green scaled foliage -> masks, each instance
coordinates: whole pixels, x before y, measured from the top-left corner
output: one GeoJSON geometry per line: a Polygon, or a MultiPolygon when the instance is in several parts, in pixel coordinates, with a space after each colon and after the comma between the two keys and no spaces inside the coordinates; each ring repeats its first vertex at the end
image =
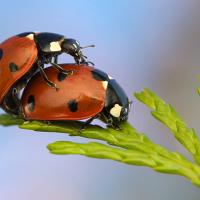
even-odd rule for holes
{"type": "Polygon", "coordinates": [[[18,117],[6,114],[2,114],[1,116],[0,114],[0,124],[4,126],[19,125],[20,125],[25,121],[22,119],[18,118],[18,117]]]}
{"type": "Polygon", "coordinates": [[[166,104],[163,100],[151,91],[147,89],[143,89],[145,90],[139,93],[135,93],[135,97],[140,101],[153,110],[152,112],[151,112],[154,117],[168,127],[178,141],[192,154],[195,161],[199,164],[200,164],[200,141],[197,135],[194,130],[194,129],[188,127],[187,125],[181,118],[170,104],[166,104]]]}
{"type": "Polygon", "coordinates": [[[86,138],[99,140],[99,142],[91,142],[83,144],[67,141],[58,141],[48,145],[49,151],[54,154],[77,154],[95,158],[108,159],[113,160],[127,164],[133,165],[146,166],[151,168],[159,172],[180,175],[185,177],[189,179],[193,183],[198,186],[200,186],[200,167],[196,164],[192,163],[176,152],[172,152],[159,145],[152,142],[147,136],[143,134],[138,132],[133,126],[128,123],[123,123],[121,126],[122,130],[118,131],[111,128],[103,128],[99,126],[95,125],[89,125],[84,131],[80,133],[79,131],[82,124],[81,122],[57,122],[45,123],[37,121],[30,121],[23,122],[23,120],[17,121],[9,115],[0,115],[0,123],[7,121],[7,125],[19,125],[20,128],[38,131],[53,132],[68,133],[72,136],[84,137],[86,138]]]}

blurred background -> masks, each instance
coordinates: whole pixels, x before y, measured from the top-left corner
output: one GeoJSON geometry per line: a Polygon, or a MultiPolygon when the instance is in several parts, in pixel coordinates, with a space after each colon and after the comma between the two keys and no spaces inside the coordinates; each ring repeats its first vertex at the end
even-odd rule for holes
{"type": "MultiPolygon", "coordinates": [[[[77,39],[82,45],[95,44],[96,48],[88,48],[83,51],[97,67],[113,76],[119,82],[133,102],[129,120],[140,132],[144,132],[154,141],[174,151],[179,151],[189,159],[192,159],[187,152],[171,135],[167,129],[151,117],[148,109],[133,97],[132,93],[148,87],[174,106],[188,124],[200,132],[200,99],[195,90],[200,84],[197,79],[200,71],[200,1],[192,0],[108,0],[95,1],[83,0],[62,0],[58,1],[48,0],[41,1],[37,0],[31,1],[20,0],[16,1],[7,0],[1,2],[0,23],[0,41],[19,33],[29,31],[44,31],[60,33],[68,37],[77,39]]],[[[80,138],[72,138],[64,134],[50,133],[42,133],[22,130],[16,127],[0,127],[0,199],[5,200],[53,200],[57,199],[62,200],[70,199],[77,200],[100,200],[104,199],[115,200],[130,200],[134,199],[145,200],[167,200],[171,199],[196,200],[200,198],[200,190],[182,177],[157,173],[146,167],[130,166],[112,161],[87,158],[75,155],[63,156],[51,155],[46,148],[46,144],[59,140],[71,140],[79,142],[88,141],[80,138]]],[[[63,56],[58,62],[72,62],[71,57],[63,56]]]]}

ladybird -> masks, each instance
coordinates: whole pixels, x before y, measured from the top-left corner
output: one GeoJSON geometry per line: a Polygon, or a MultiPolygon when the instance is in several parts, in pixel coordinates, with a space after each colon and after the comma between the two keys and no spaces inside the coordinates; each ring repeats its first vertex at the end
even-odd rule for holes
{"type": "Polygon", "coordinates": [[[81,120],[88,119],[84,124],[89,124],[93,119],[98,118],[104,122],[109,126],[118,129],[120,122],[127,120],[129,111],[130,104],[127,96],[124,91],[114,79],[102,71],[90,66],[85,65],[65,64],[61,64],[61,67],[66,70],[74,70],[73,76],[67,76],[61,72],[56,71],[52,66],[44,69],[47,76],[57,84],[60,89],[57,91],[50,88],[45,84],[41,76],[37,74],[30,80],[23,92],[21,101],[22,103],[22,110],[24,119],[29,120],[45,120],[49,121],[60,120],[81,120]]]}
{"type": "Polygon", "coordinates": [[[17,110],[15,108],[19,103],[19,92],[24,86],[30,77],[38,70],[39,70],[43,78],[48,85],[57,89],[58,88],[54,82],[49,79],[44,70],[44,64],[50,64],[54,66],[58,71],[68,74],[73,72],[69,70],[64,70],[61,66],[57,64],[57,60],[58,56],[62,53],[66,53],[74,57],[76,63],[87,63],[86,58],[82,53],[82,49],[87,47],[81,47],[79,43],[74,39],[66,38],[62,35],[54,33],[43,32],[39,33],[31,32],[25,32],[9,38],[0,44],[0,102],[1,106],[5,111],[17,114],[17,110]]]}

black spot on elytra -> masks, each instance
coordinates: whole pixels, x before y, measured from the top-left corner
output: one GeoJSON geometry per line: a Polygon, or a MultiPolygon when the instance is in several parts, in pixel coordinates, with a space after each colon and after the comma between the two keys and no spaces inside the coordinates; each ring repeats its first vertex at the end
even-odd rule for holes
{"type": "Polygon", "coordinates": [[[14,63],[10,63],[9,66],[9,68],[11,72],[15,72],[19,70],[19,67],[14,63]]]}
{"type": "Polygon", "coordinates": [[[100,81],[109,81],[109,79],[108,75],[104,72],[100,70],[96,69],[95,69],[91,72],[94,79],[100,81]]]}
{"type": "Polygon", "coordinates": [[[3,55],[3,51],[0,47],[0,61],[2,59],[3,55]]]}
{"type": "Polygon", "coordinates": [[[59,72],[57,76],[58,81],[61,81],[65,80],[65,79],[67,76],[68,75],[61,72],[59,72]]]}
{"type": "Polygon", "coordinates": [[[33,112],[35,108],[35,100],[34,95],[30,95],[28,98],[28,110],[31,112],[33,112]]]}
{"type": "Polygon", "coordinates": [[[67,103],[68,107],[71,112],[76,112],[78,109],[78,102],[74,99],[71,100],[67,103]]]}

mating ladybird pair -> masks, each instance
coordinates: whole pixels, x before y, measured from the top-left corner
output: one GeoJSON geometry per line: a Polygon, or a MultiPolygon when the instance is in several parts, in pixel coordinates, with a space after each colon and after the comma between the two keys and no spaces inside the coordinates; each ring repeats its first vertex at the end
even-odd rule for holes
{"type": "Polygon", "coordinates": [[[81,50],[83,49],[75,39],[67,39],[61,35],[53,33],[41,33],[27,32],[12,37],[0,44],[0,103],[2,108],[7,112],[21,116],[27,120],[77,120],[88,119],[85,124],[89,124],[93,119],[98,118],[113,128],[119,128],[120,122],[127,120],[129,111],[129,101],[124,91],[116,81],[105,73],[90,66],[87,61],[81,50]],[[58,64],[58,56],[62,53],[66,53],[74,57],[76,64],[58,64]],[[44,68],[44,64],[51,64],[52,67],[44,68]]]}

